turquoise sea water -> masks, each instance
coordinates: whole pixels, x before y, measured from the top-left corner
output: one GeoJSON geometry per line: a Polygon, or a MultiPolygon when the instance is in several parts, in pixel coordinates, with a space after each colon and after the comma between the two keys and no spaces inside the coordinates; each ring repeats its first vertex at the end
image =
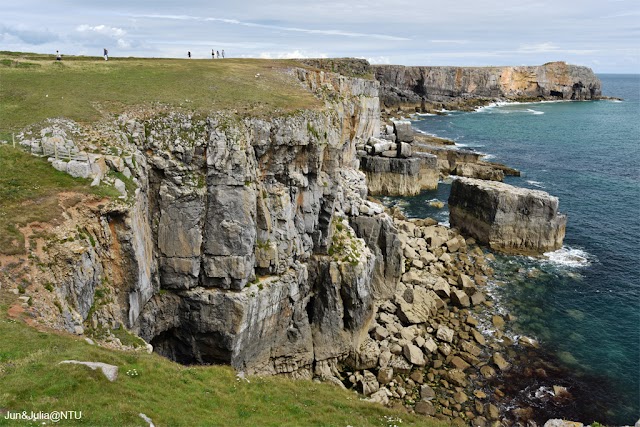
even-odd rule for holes
{"type": "MultiPolygon", "coordinates": [[[[571,373],[586,400],[566,409],[569,416],[580,417],[583,422],[597,420],[614,424],[635,424],[640,414],[640,75],[601,75],[604,95],[619,97],[625,101],[562,102],[500,105],[469,113],[452,112],[445,116],[422,117],[413,124],[417,129],[451,139],[465,147],[491,155],[489,160],[503,163],[521,170],[522,177],[507,177],[506,183],[546,191],[560,198],[560,210],[568,215],[565,247],[544,260],[521,257],[499,257],[496,266],[497,276],[506,280],[509,285],[496,287],[495,293],[500,303],[517,316],[515,332],[538,337],[546,352],[571,373]]],[[[404,200],[406,212],[411,216],[433,216],[444,223],[447,219],[448,212],[429,207],[427,201],[434,198],[446,201],[450,186],[445,184],[439,190],[404,200]]],[[[557,415],[562,416],[563,408],[555,408],[557,415]]]]}

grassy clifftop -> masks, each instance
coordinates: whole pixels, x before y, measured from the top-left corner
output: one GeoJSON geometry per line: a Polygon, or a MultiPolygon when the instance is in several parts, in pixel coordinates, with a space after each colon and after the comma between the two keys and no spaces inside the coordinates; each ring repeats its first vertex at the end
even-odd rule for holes
{"type": "Polygon", "coordinates": [[[150,106],[156,104],[202,112],[234,109],[243,114],[262,116],[276,112],[286,112],[304,108],[316,108],[322,105],[285,70],[301,64],[285,60],[236,59],[212,60],[113,58],[108,61],[94,57],[63,57],[63,61],[56,61],[54,56],[48,55],[8,52],[0,52],[0,138],[8,138],[11,132],[16,132],[28,125],[52,117],[64,117],[81,122],[91,122],[99,119],[106,113],[118,113],[134,106],[150,106]]]}

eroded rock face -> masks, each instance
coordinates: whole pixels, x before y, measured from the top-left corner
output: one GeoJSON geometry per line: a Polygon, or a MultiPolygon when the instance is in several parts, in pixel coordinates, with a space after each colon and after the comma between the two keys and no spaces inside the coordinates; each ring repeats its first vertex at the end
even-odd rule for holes
{"type": "Polygon", "coordinates": [[[346,78],[335,74],[298,70],[295,75],[312,90],[340,96],[327,96],[328,109],[324,111],[305,111],[291,116],[262,119],[238,119],[222,113],[205,118],[189,117],[179,114],[149,118],[140,125],[131,125],[140,137],[138,144],[148,155],[149,186],[143,190],[149,200],[150,227],[157,243],[153,257],[157,262],[161,292],[154,295],[130,325],[160,353],[184,363],[228,363],[248,373],[289,375],[295,377],[330,376],[331,365],[343,360],[360,348],[373,312],[375,298],[393,294],[402,271],[400,245],[391,219],[362,198],[368,193],[363,172],[359,172],[355,146],[369,140],[379,129],[378,82],[346,78]]]}
{"type": "Polygon", "coordinates": [[[453,182],[449,199],[450,217],[451,226],[459,229],[495,250],[507,253],[524,254],[540,254],[560,248],[565,234],[566,216],[558,212],[558,199],[545,192],[515,187],[502,183],[466,178],[458,178],[453,182]]]}
{"type": "Polygon", "coordinates": [[[372,65],[377,80],[381,83],[381,102],[388,107],[403,105],[423,105],[425,101],[446,104],[474,98],[499,98],[508,99],[531,98],[574,100],[584,100],[595,99],[601,95],[601,83],[590,68],[580,66],[570,65],[563,62],[553,62],[538,66],[482,67],[410,67],[391,65],[372,65]]]}

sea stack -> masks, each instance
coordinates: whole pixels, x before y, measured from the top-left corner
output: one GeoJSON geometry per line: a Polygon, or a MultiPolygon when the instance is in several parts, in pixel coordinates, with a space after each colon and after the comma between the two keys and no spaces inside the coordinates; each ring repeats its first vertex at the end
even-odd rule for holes
{"type": "Polygon", "coordinates": [[[542,191],[515,187],[504,183],[467,178],[458,178],[453,182],[449,199],[450,217],[450,225],[472,236],[492,249],[503,253],[514,254],[539,255],[545,252],[556,250],[562,246],[566,224],[566,216],[558,212],[559,199],[542,191]]]}

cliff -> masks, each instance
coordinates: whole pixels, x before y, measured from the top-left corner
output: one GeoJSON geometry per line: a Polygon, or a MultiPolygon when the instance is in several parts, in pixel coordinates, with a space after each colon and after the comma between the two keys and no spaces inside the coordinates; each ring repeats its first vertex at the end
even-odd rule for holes
{"type": "Polygon", "coordinates": [[[298,68],[290,71],[299,83],[324,101],[326,107],[277,115],[269,119],[238,116],[229,111],[202,115],[173,111],[138,110],[120,115],[114,123],[100,124],[100,136],[110,141],[110,149],[119,155],[85,155],[73,144],[86,142],[91,131],[63,120],[23,144],[44,148],[54,137],[74,148],[66,150],[81,160],[53,161],[57,167],[69,172],[82,169],[82,175],[114,183],[121,191],[121,200],[100,208],[86,209],[69,223],[86,230],[80,242],[59,245],[53,252],[69,261],[42,276],[40,281],[55,283],[64,327],[71,331],[108,329],[121,323],[152,344],[158,353],[184,363],[227,363],[248,373],[285,374],[297,377],[332,377],[337,362],[345,360],[359,345],[373,316],[375,300],[392,295],[404,268],[394,225],[381,207],[365,200],[367,189],[364,174],[358,170],[356,148],[381,130],[377,82],[298,68]]]}
{"type": "Polygon", "coordinates": [[[450,225],[474,237],[494,250],[507,253],[524,254],[540,254],[560,248],[565,235],[566,217],[558,212],[558,199],[545,192],[514,187],[507,184],[468,178],[458,178],[453,182],[449,199],[450,217],[450,225]]]}
{"type": "Polygon", "coordinates": [[[457,107],[473,106],[481,100],[558,100],[587,100],[596,99],[601,96],[601,83],[590,68],[580,66],[570,65],[563,62],[553,62],[538,66],[478,67],[415,67],[388,65],[372,65],[376,80],[381,84],[380,98],[383,105],[388,108],[401,106],[420,107],[425,108],[427,104],[442,105],[452,108],[457,107]]]}

